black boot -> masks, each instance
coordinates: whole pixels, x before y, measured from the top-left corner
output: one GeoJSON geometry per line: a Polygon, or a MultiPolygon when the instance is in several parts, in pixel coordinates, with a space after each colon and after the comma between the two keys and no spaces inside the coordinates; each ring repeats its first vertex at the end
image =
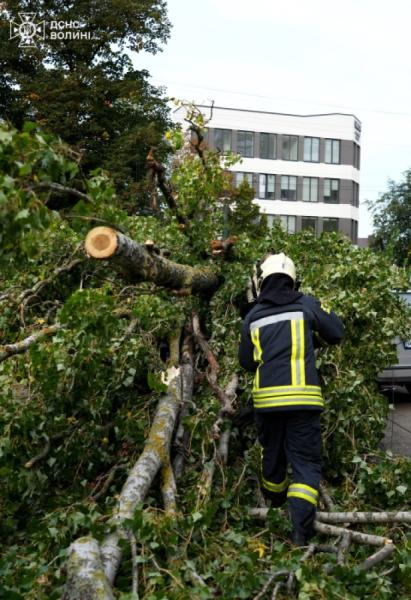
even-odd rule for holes
{"type": "Polygon", "coordinates": [[[305,546],[307,545],[307,541],[305,536],[301,531],[293,529],[290,535],[291,542],[296,546],[301,547],[305,546]]]}

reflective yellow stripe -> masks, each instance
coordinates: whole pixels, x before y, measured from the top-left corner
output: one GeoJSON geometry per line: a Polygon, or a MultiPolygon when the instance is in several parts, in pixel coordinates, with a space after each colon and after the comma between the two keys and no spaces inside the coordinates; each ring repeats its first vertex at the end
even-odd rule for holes
{"type": "Polygon", "coordinates": [[[288,481],[287,477],[283,482],[278,483],[273,483],[267,480],[262,476],[262,483],[264,487],[268,490],[272,492],[280,493],[286,490],[288,486],[288,481]]]}
{"type": "Polygon", "coordinates": [[[321,390],[320,386],[316,385],[293,386],[287,385],[283,385],[279,386],[273,386],[260,388],[254,392],[258,395],[270,393],[282,393],[306,391],[312,393],[316,391],[321,394],[321,390]]]}
{"type": "Polygon", "coordinates": [[[290,497],[296,497],[304,500],[307,501],[316,506],[317,505],[317,501],[315,499],[308,495],[303,494],[305,493],[295,492],[291,492],[289,491],[287,495],[288,499],[290,497]]]}
{"type": "MultiPolygon", "coordinates": [[[[262,363],[262,349],[259,336],[259,329],[255,327],[255,329],[251,331],[251,338],[254,345],[254,351],[253,355],[256,362],[262,363]]],[[[260,377],[259,370],[259,366],[257,368],[254,380],[254,389],[259,389],[259,381],[260,377]]]]}
{"type": "Polygon", "coordinates": [[[301,386],[305,386],[305,351],[304,328],[304,321],[302,318],[299,322],[300,334],[300,382],[301,386]]]}
{"type": "Polygon", "coordinates": [[[299,483],[293,483],[289,486],[291,491],[292,490],[298,488],[303,488],[301,489],[306,490],[315,496],[318,497],[319,493],[317,492],[319,491],[314,488],[305,484],[299,483]]]}
{"type": "Polygon", "coordinates": [[[314,401],[302,399],[297,399],[292,402],[283,401],[279,400],[278,401],[274,400],[269,400],[259,403],[258,404],[254,402],[254,409],[265,408],[285,407],[296,406],[313,406],[324,407],[324,402],[319,400],[318,401],[314,401]]]}
{"type": "Polygon", "coordinates": [[[295,396],[302,397],[308,396],[310,397],[323,399],[321,393],[316,392],[312,392],[300,390],[294,392],[274,393],[269,393],[261,394],[254,393],[253,389],[253,394],[256,400],[268,398],[280,398],[297,397],[295,396]]]}
{"type": "Polygon", "coordinates": [[[291,339],[292,343],[291,358],[291,383],[294,387],[297,383],[297,377],[296,373],[297,369],[296,360],[297,344],[296,321],[291,319],[291,339]]]}

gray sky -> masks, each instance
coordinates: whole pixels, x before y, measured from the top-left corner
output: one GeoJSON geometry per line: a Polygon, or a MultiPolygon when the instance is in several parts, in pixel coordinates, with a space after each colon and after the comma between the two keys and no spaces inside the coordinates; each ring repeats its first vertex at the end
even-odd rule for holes
{"type": "Polygon", "coordinates": [[[170,96],[197,102],[215,101],[215,105],[304,114],[335,112],[354,113],[362,123],[362,141],[359,236],[367,236],[372,230],[371,220],[363,203],[368,199],[372,200],[387,189],[387,179],[400,180],[404,171],[411,167],[411,111],[410,42],[411,0],[253,0],[168,0],[168,13],[173,26],[170,40],[157,55],[140,54],[133,57],[136,68],[145,68],[150,72],[152,84],[165,86],[170,96]]]}

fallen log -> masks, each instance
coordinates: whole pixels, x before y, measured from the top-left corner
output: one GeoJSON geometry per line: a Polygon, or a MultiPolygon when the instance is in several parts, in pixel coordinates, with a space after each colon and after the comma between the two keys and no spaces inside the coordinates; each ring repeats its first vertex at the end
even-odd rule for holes
{"type": "Polygon", "coordinates": [[[114,229],[102,226],[92,229],[88,234],[85,241],[85,249],[88,255],[96,260],[109,259],[112,266],[121,270],[134,282],[151,281],[157,285],[177,290],[182,288],[189,289],[193,292],[215,291],[219,284],[219,278],[213,271],[205,267],[193,267],[176,263],[151,251],[143,244],[138,243],[114,229]]]}

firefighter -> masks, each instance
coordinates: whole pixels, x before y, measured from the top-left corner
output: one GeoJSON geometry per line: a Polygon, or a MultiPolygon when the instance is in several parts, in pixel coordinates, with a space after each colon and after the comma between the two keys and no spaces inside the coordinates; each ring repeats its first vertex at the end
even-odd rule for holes
{"type": "Polygon", "coordinates": [[[317,333],[328,344],[338,344],[343,337],[344,329],[340,320],[334,312],[325,310],[317,299],[296,290],[296,271],[293,261],[283,253],[268,256],[260,267],[259,292],[257,300],[243,322],[239,354],[239,360],[242,367],[255,373],[253,391],[254,417],[261,449],[261,490],[275,508],[287,502],[292,525],[291,539],[294,544],[303,547],[314,533],[313,526],[318,498],[321,473],[321,449],[320,416],[325,407],[315,363],[314,337],[317,333]],[[288,466],[291,466],[291,479],[288,478],[288,466]]]}

